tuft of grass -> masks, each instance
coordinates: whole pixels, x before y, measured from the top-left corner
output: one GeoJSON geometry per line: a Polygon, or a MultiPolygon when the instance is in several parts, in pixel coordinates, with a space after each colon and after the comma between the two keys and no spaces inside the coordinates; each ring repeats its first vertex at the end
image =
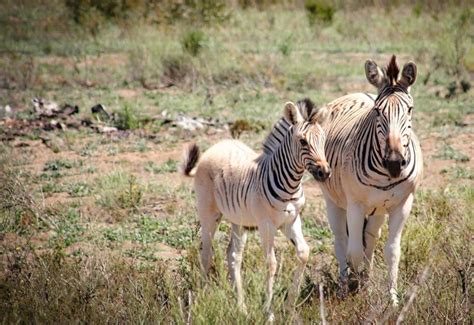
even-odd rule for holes
{"type": "Polygon", "coordinates": [[[70,184],[67,191],[71,197],[81,197],[88,196],[92,194],[92,187],[88,184],[84,182],[79,182],[71,184],[70,184]]]}
{"type": "Polygon", "coordinates": [[[136,129],[140,127],[139,118],[134,110],[131,106],[130,104],[126,103],[121,110],[117,112],[117,117],[115,121],[114,122],[115,126],[120,130],[132,130],[136,129]]]}
{"type": "Polygon", "coordinates": [[[64,169],[70,169],[74,167],[75,167],[75,163],[71,161],[64,159],[56,159],[58,160],[49,161],[44,165],[43,171],[51,171],[55,172],[56,171],[60,171],[64,169]]]}
{"type": "Polygon", "coordinates": [[[58,247],[64,248],[69,246],[79,241],[84,233],[86,229],[85,225],[83,224],[80,212],[76,209],[70,208],[65,211],[62,211],[58,214],[52,216],[53,220],[55,219],[53,230],[54,230],[55,234],[50,241],[53,246],[58,247]]]}
{"type": "Polygon", "coordinates": [[[64,189],[62,185],[57,183],[58,182],[50,182],[43,184],[41,187],[42,192],[46,194],[51,193],[60,193],[64,191],[64,189]]]}
{"type": "Polygon", "coordinates": [[[193,56],[197,56],[202,50],[205,47],[207,40],[206,36],[203,31],[195,29],[187,31],[181,39],[181,45],[184,51],[188,53],[193,56]]]}
{"type": "Polygon", "coordinates": [[[460,152],[448,144],[447,144],[442,147],[434,157],[434,158],[438,159],[449,160],[453,160],[459,162],[466,162],[470,160],[469,156],[466,155],[460,152]]]}
{"type": "Polygon", "coordinates": [[[329,1],[321,0],[305,0],[305,7],[309,24],[312,26],[320,22],[327,24],[329,24],[333,21],[333,17],[335,12],[335,8],[329,1]]]}
{"type": "Polygon", "coordinates": [[[461,166],[450,166],[452,167],[442,169],[441,172],[443,174],[447,174],[451,179],[455,180],[460,179],[464,179],[473,180],[474,178],[474,171],[470,168],[469,167],[465,168],[461,166]]]}
{"type": "Polygon", "coordinates": [[[43,217],[43,212],[23,180],[19,177],[17,173],[9,169],[5,166],[0,166],[0,198],[0,233],[12,232],[20,234],[27,234],[34,230],[34,228],[39,228],[48,224],[47,219],[43,217]]]}
{"type": "Polygon", "coordinates": [[[293,50],[293,46],[292,41],[293,35],[291,34],[283,40],[279,45],[278,48],[281,54],[286,57],[290,56],[290,55],[293,50]]]}
{"type": "Polygon", "coordinates": [[[150,161],[149,161],[145,167],[145,170],[149,172],[153,172],[154,174],[171,173],[175,172],[177,171],[178,161],[177,161],[173,159],[168,159],[167,161],[162,164],[158,166],[154,162],[150,161]]]}
{"type": "Polygon", "coordinates": [[[187,59],[184,55],[167,55],[162,58],[162,79],[165,84],[170,85],[185,85],[190,82],[194,82],[196,78],[196,70],[193,66],[192,62],[187,59]]]}
{"type": "Polygon", "coordinates": [[[112,211],[115,210],[120,210],[124,209],[128,211],[134,211],[138,210],[143,199],[144,187],[137,179],[136,176],[123,173],[124,172],[113,172],[98,180],[97,191],[99,197],[97,202],[98,204],[107,208],[112,211]]]}

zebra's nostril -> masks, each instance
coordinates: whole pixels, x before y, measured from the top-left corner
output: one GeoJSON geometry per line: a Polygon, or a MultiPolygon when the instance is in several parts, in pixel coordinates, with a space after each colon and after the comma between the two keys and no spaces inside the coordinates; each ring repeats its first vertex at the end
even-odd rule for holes
{"type": "Polygon", "coordinates": [[[403,159],[401,163],[401,164],[403,167],[406,166],[407,163],[405,159],[403,159]]]}
{"type": "Polygon", "coordinates": [[[320,169],[317,173],[318,177],[321,179],[325,178],[324,177],[324,174],[320,169]]]}
{"type": "Polygon", "coordinates": [[[386,168],[387,168],[387,160],[385,159],[383,159],[382,162],[383,167],[386,168]]]}

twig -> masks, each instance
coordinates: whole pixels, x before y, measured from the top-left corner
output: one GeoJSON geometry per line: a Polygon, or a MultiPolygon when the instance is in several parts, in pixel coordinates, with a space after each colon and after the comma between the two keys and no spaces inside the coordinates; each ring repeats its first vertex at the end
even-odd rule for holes
{"type": "Polygon", "coordinates": [[[322,325],[326,325],[327,323],[325,317],[324,297],[323,291],[323,287],[322,283],[319,283],[319,289],[320,303],[320,307],[321,323],[322,325]]]}
{"type": "Polygon", "coordinates": [[[188,310],[187,325],[189,325],[191,324],[192,308],[192,295],[191,291],[188,291],[188,297],[189,303],[188,310]]]}
{"type": "Polygon", "coordinates": [[[427,277],[429,269],[429,265],[427,265],[424,269],[420,277],[420,279],[418,285],[414,285],[411,289],[411,291],[409,295],[409,298],[407,302],[402,309],[396,321],[397,325],[402,323],[407,312],[410,307],[414,301],[416,297],[419,288],[425,281],[427,277]]]}

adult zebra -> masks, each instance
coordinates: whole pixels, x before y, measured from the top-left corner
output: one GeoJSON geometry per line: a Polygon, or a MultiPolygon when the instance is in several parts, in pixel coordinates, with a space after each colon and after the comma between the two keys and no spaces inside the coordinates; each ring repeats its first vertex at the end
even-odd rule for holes
{"type": "Polygon", "coordinates": [[[417,68],[413,62],[407,63],[403,68],[400,79],[396,57],[393,55],[386,69],[380,69],[374,61],[368,60],[365,65],[365,70],[368,81],[378,89],[378,96],[362,93],[351,94],[338,98],[327,105],[330,115],[325,128],[327,135],[325,150],[333,175],[328,181],[320,184],[326,201],[328,219],[335,238],[335,252],[339,265],[341,289],[344,296],[347,291],[347,281],[350,269],[357,274],[365,264],[370,274],[376,241],[380,236],[385,214],[389,214],[389,233],[384,253],[389,272],[389,292],[394,305],[398,304],[397,289],[398,266],[400,257],[400,244],[403,227],[411,209],[415,190],[421,178],[423,164],[420,146],[412,128],[413,99],[410,93],[410,88],[416,80],[417,68]]]}
{"type": "Polygon", "coordinates": [[[212,239],[222,216],[232,223],[232,232],[227,255],[230,274],[237,292],[238,304],[245,310],[240,272],[243,252],[247,236],[246,228],[258,227],[268,268],[266,287],[267,295],[266,309],[269,314],[269,320],[274,319],[270,307],[273,289],[273,281],[276,270],[276,261],[274,249],[274,236],[279,228],[295,246],[299,263],[289,295],[289,304],[293,305],[309,254],[309,248],[303,236],[299,213],[305,201],[302,186],[302,176],[307,169],[318,181],[324,181],[330,176],[330,170],[324,154],[324,131],[319,124],[325,116],[324,110],[314,109],[310,100],[297,102],[298,108],[292,103],[285,104],[284,117],[274,127],[264,143],[264,152],[259,155],[240,141],[234,140],[224,140],[211,147],[200,157],[198,146],[194,144],[187,148],[182,164],[183,173],[187,176],[195,176],[194,184],[197,201],[197,210],[201,226],[201,260],[203,271],[207,275],[212,257],[212,239]]]}

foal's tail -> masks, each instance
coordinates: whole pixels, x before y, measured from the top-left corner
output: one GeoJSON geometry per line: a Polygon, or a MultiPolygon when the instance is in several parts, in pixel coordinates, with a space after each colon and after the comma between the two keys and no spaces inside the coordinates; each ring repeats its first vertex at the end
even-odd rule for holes
{"type": "Polygon", "coordinates": [[[193,177],[195,175],[196,171],[197,164],[201,155],[200,150],[196,143],[192,143],[186,147],[183,153],[183,157],[181,161],[180,170],[182,174],[189,177],[193,177]]]}

